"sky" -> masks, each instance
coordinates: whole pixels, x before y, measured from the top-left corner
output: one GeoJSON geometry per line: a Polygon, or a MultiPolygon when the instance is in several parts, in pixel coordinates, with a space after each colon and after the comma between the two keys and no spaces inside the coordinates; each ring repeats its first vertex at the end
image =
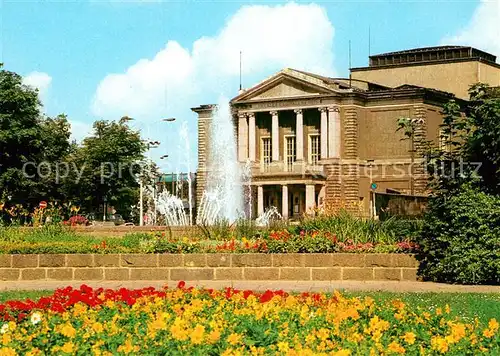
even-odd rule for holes
{"type": "Polygon", "coordinates": [[[161,145],[150,152],[153,159],[168,154],[168,160],[158,161],[164,171],[186,171],[188,161],[192,171],[196,165],[196,114],[189,109],[202,104],[220,103],[237,95],[239,84],[239,58],[242,51],[242,84],[246,89],[287,66],[330,76],[347,77],[349,72],[349,41],[351,45],[351,62],[353,67],[367,66],[369,54],[444,44],[470,45],[500,56],[500,0],[480,1],[369,1],[271,2],[257,1],[246,3],[236,1],[86,0],[48,1],[0,0],[0,62],[4,62],[4,68],[21,74],[26,84],[38,88],[45,113],[50,116],[65,113],[71,121],[73,138],[80,140],[91,131],[92,123],[99,119],[114,120],[126,115],[135,118],[132,124],[144,137],[160,141],[161,145]],[[182,141],[180,131],[182,125],[188,125],[190,150],[182,141]],[[176,122],[162,122],[167,117],[176,117],[176,122]]]}

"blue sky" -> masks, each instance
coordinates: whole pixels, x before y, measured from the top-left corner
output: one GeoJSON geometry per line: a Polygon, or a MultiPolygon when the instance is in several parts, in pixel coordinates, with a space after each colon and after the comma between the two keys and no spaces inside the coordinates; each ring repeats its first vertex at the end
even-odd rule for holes
{"type": "Polygon", "coordinates": [[[178,132],[181,122],[166,125],[157,121],[162,117],[174,116],[187,121],[192,139],[191,159],[195,159],[196,117],[188,108],[201,104],[218,102],[220,94],[230,98],[236,95],[238,87],[238,53],[243,48],[244,86],[252,85],[284,67],[294,67],[339,76],[348,76],[348,40],[352,43],[352,66],[367,65],[368,49],[368,26],[371,28],[371,54],[416,47],[438,45],[444,43],[471,44],[500,55],[500,2],[458,1],[345,1],[281,3],[277,2],[195,1],[14,1],[4,0],[0,6],[0,59],[6,69],[15,71],[26,77],[28,83],[40,88],[45,113],[51,115],[66,113],[74,124],[74,137],[82,137],[93,121],[99,118],[114,119],[127,115],[137,118],[135,125],[151,136],[163,142],[154,156],[168,153],[173,158],[166,170],[175,170],[184,159],[178,132]]]}

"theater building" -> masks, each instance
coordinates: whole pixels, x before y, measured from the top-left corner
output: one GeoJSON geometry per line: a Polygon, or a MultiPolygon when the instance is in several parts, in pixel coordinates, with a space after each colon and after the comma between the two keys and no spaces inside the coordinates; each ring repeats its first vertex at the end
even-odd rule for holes
{"type": "MultiPolygon", "coordinates": [[[[500,69],[495,56],[469,47],[444,46],[403,51],[371,56],[369,67],[351,69],[351,79],[332,78],[288,68],[239,93],[230,103],[237,134],[238,158],[241,163],[250,162],[252,173],[251,189],[253,198],[252,215],[258,217],[268,206],[276,206],[285,218],[298,217],[317,206],[342,206],[361,215],[370,215],[373,208],[372,192],[391,192],[404,194],[423,195],[427,194],[427,180],[419,157],[423,149],[419,143],[423,139],[439,143],[442,106],[452,98],[465,99],[468,86],[479,81],[500,87],[500,69]],[[403,132],[397,131],[399,118],[411,118],[416,122],[412,152],[412,140],[405,138],[403,132]]],[[[205,186],[208,151],[207,141],[213,105],[203,105],[193,109],[198,115],[198,154],[197,199],[200,199],[205,186]]]]}

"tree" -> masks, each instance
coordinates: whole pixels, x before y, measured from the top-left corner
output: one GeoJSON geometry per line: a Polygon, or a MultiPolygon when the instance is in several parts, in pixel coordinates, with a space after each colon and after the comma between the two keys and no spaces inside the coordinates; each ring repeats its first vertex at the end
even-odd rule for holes
{"type": "Polygon", "coordinates": [[[444,119],[441,128],[441,143],[438,148],[428,143],[427,158],[427,165],[432,191],[422,231],[418,241],[421,247],[420,258],[420,272],[424,278],[436,281],[467,283],[500,283],[500,208],[500,96],[483,84],[477,84],[470,88],[470,101],[462,108],[453,100],[444,107],[444,119]]]}
{"type": "Polygon", "coordinates": [[[113,207],[126,218],[130,215],[131,206],[137,203],[138,197],[138,176],[141,170],[141,162],[144,158],[144,154],[146,147],[140,136],[139,132],[131,129],[127,124],[127,120],[120,120],[119,122],[102,120],[94,122],[92,135],[84,139],[81,146],[72,152],[68,159],[71,168],[71,175],[66,179],[65,188],[65,195],[72,198],[82,206],[83,210],[87,212],[96,212],[104,202],[113,207]]]}
{"type": "Polygon", "coordinates": [[[70,150],[69,135],[69,124],[64,114],[54,118],[45,117],[40,111],[41,104],[38,98],[38,91],[22,84],[22,77],[14,72],[7,71],[2,69],[0,73],[0,201],[7,201],[11,204],[33,205],[44,199],[59,197],[54,168],[55,163],[64,158],[70,150]],[[37,169],[44,162],[45,171],[50,170],[41,175],[37,169]]]}

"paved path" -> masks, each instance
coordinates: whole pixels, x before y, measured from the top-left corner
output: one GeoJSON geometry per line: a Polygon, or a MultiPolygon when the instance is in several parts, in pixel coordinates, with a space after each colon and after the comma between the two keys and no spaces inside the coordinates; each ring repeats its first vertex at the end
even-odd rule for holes
{"type": "MultiPolygon", "coordinates": [[[[276,290],[281,289],[290,292],[304,292],[308,291],[329,292],[335,290],[358,291],[377,291],[400,292],[439,292],[462,293],[500,293],[500,286],[475,286],[455,285],[425,282],[357,281],[281,281],[186,281],[186,286],[194,286],[218,289],[222,289],[226,287],[231,287],[242,290],[248,289],[256,291],[261,291],[269,289],[276,290]]],[[[82,284],[86,284],[93,287],[99,287],[116,289],[121,287],[130,288],[153,287],[160,288],[167,284],[171,287],[175,287],[177,283],[173,281],[168,282],[160,281],[43,281],[0,281],[0,291],[11,290],[51,290],[68,286],[78,287],[82,284]]]]}

